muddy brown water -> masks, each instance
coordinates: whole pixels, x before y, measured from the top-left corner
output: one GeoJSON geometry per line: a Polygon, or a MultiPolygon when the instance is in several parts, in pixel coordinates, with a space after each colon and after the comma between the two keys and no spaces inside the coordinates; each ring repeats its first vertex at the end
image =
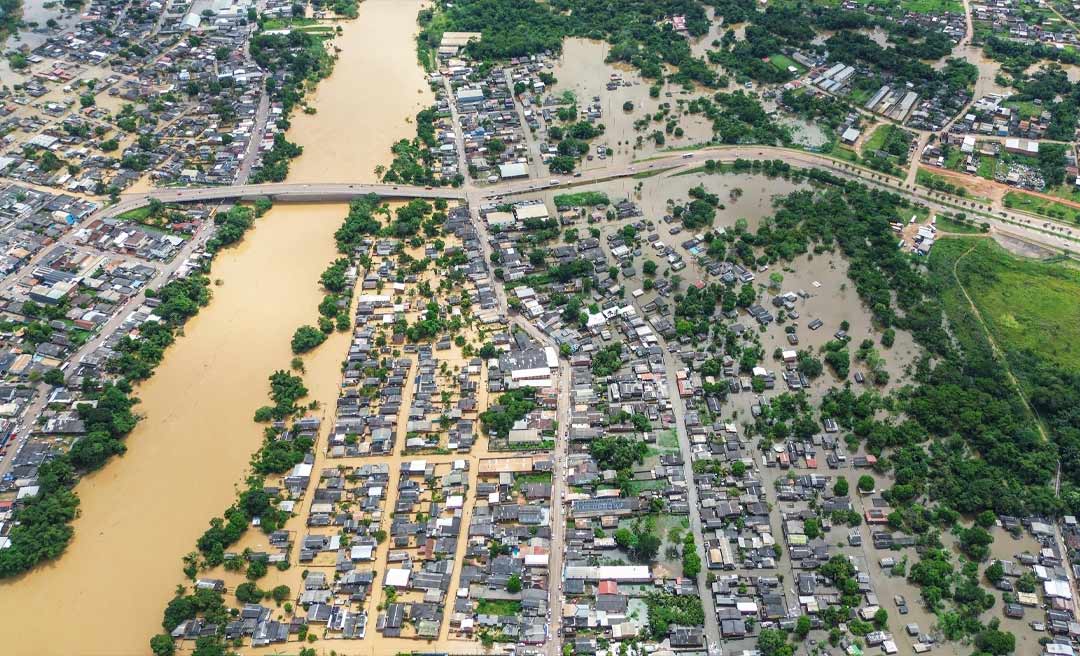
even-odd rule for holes
{"type": "MultiPolygon", "coordinates": [[[[222,253],[214,266],[214,300],[187,327],[154,376],[138,389],[143,420],[128,439],[128,453],[78,485],[82,515],[75,523],[75,539],[61,558],[16,580],[0,584],[0,629],[4,634],[4,654],[146,654],[148,636],[160,631],[161,612],[180,579],[181,556],[190,550],[209,519],[231,503],[250,454],[257,446],[262,432],[251,420],[253,410],[266,402],[267,375],[290,364],[289,339],[296,326],[315,321],[321,294],[316,279],[335,254],[332,235],[345,214],[345,205],[279,205],[259,221],[240,246],[222,253]]],[[[390,143],[414,135],[414,127],[404,120],[426,102],[412,38],[419,1],[371,0],[360,5],[360,18],[346,24],[336,44],[343,49],[332,78],[323,81],[313,101],[319,113],[295,116],[290,138],[305,146],[304,155],[293,164],[292,180],[372,180],[374,165],[387,162],[390,143]]],[[[314,397],[325,404],[334,398],[345,343],[335,338],[307,359],[305,379],[314,397]]]]}

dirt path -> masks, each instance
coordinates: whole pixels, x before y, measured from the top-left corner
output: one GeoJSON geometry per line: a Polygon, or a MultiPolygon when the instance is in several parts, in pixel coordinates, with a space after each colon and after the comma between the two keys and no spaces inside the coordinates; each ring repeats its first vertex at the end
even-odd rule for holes
{"type": "Polygon", "coordinates": [[[961,281],[957,273],[960,262],[978,246],[980,242],[976,240],[954,263],[952,273],[955,281],[968,303],[987,339],[995,358],[1003,363],[1005,372],[1012,386],[1035,421],[1038,430],[1043,439],[1049,441],[1049,437],[1045,430],[1041,419],[1030,403],[1002,351],[997,344],[990,330],[976,305],[961,281]]]}

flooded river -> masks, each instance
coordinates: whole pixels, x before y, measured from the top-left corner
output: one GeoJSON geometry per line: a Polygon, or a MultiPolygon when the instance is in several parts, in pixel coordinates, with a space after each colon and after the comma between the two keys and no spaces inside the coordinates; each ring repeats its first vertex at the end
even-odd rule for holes
{"type": "Polygon", "coordinates": [[[308,100],[316,107],[317,114],[295,113],[289,135],[292,140],[304,147],[304,155],[291,165],[290,182],[343,181],[374,181],[373,168],[379,164],[386,164],[388,150],[395,141],[415,135],[414,117],[419,110],[431,104],[433,97],[415,55],[414,37],[418,30],[416,15],[422,3],[412,0],[367,0],[359,5],[359,16],[355,21],[343,23],[344,33],[334,43],[343,50],[332,77],[322,82],[308,100]]]}
{"type": "MultiPolygon", "coordinates": [[[[160,631],[161,612],[180,578],[181,560],[211,518],[230,504],[250,453],[258,446],[262,430],[251,421],[253,410],[266,402],[267,375],[290,362],[289,339],[297,325],[314,322],[321,295],[316,280],[335,253],[332,235],[346,213],[345,205],[280,205],[261,219],[239,247],[222,253],[214,266],[214,301],[190,322],[153,378],[138,389],[144,419],[128,439],[128,453],[78,485],[82,514],[75,524],[75,539],[61,559],[20,579],[0,584],[0,627],[6,654],[97,654],[122,655],[146,653],[148,636],[160,631]]],[[[372,180],[374,165],[387,162],[391,142],[414,135],[414,127],[403,120],[428,101],[412,38],[419,1],[370,0],[360,5],[360,18],[346,24],[337,44],[342,50],[333,77],[322,82],[314,99],[317,115],[297,114],[289,137],[305,146],[305,154],[294,163],[291,180],[372,180]]],[[[306,361],[306,377],[313,397],[326,404],[337,381],[343,345],[334,338],[306,361]]]]}

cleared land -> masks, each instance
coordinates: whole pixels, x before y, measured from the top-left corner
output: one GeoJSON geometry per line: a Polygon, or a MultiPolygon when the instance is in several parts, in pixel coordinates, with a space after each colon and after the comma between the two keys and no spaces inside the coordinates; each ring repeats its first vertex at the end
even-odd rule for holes
{"type": "MultiPolygon", "coordinates": [[[[981,240],[957,263],[959,257],[973,247],[970,239],[942,239],[935,246],[932,258],[956,263],[956,274],[975,304],[1000,348],[1007,354],[1030,352],[1066,368],[1073,369],[1080,367],[1080,305],[1075,302],[1080,296],[1080,271],[1059,263],[1050,263],[1014,257],[990,239],[981,240]]],[[[952,315],[945,295],[947,310],[952,315]]]]}

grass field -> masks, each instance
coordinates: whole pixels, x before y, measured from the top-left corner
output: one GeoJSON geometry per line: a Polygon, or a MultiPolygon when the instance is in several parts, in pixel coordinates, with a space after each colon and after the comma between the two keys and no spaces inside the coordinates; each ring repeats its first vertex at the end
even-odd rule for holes
{"type": "Polygon", "coordinates": [[[554,201],[557,208],[562,209],[572,207],[597,206],[606,206],[610,202],[606,193],[597,191],[584,191],[572,193],[560,194],[554,196],[554,201]]]}
{"type": "Polygon", "coordinates": [[[1080,187],[1074,184],[1070,184],[1066,183],[1058,186],[1045,189],[1044,193],[1075,202],[1080,202],[1080,187]]]}
{"type": "Polygon", "coordinates": [[[1080,222],[1080,209],[1074,208],[1061,203],[1021,192],[1011,191],[1004,196],[1005,207],[1015,209],[1050,218],[1075,222],[1080,222]]]}
{"type": "Polygon", "coordinates": [[[770,63],[777,68],[783,71],[788,70],[788,67],[794,67],[797,71],[796,75],[801,75],[807,71],[806,67],[800,64],[789,57],[781,53],[777,53],[769,57],[770,63]]]}
{"type": "Polygon", "coordinates": [[[515,474],[514,479],[514,488],[519,491],[529,484],[537,483],[550,484],[552,479],[551,472],[531,472],[529,473],[523,473],[515,474]]]}
{"type": "Polygon", "coordinates": [[[873,5],[888,8],[895,8],[899,5],[900,10],[926,14],[938,14],[946,12],[960,14],[964,13],[963,4],[958,0],[898,0],[859,0],[861,4],[873,5]]]}
{"type": "Polygon", "coordinates": [[[964,160],[964,153],[956,148],[952,148],[945,159],[945,168],[955,171],[962,171],[964,160]]]}
{"type": "Polygon", "coordinates": [[[1051,264],[1012,256],[990,239],[978,240],[945,238],[938,241],[931,255],[934,259],[957,263],[956,274],[980,312],[999,347],[1006,354],[1030,351],[1058,365],[1072,369],[1080,368],[1080,302],[1080,271],[1059,263],[1051,264]],[[973,244],[975,250],[960,258],[973,244]]]}
{"type": "Polygon", "coordinates": [[[939,230],[952,233],[963,234],[980,234],[984,231],[977,225],[966,223],[962,223],[939,215],[936,220],[936,226],[939,230]]]}
{"type": "Polygon", "coordinates": [[[272,18],[265,21],[264,26],[264,30],[275,30],[311,26],[319,24],[317,20],[309,18],[299,17],[291,18],[272,18]]]}
{"type": "Polygon", "coordinates": [[[832,148],[823,152],[835,158],[854,163],[859,163],[859,158],[857,153],[852,149],[839,144],[839,142],[834,142],[832,148]]]}
{"type": "Polygon", "coordinates": [[[1019,112],[1021,119],[1026,119],[1041,114],[1045,108],[1041,105],[1037,105],[1031,101],[1009,101],[1002,104],[1005,106],[1015,109],[1019,112]]]}
{"type": "Polygon", "coordinates": [[[122,213],[116,217],[120,220],[136,222],[137,223],[143,223],[150,217],[151,209],[148,205],[122,213]]]}

